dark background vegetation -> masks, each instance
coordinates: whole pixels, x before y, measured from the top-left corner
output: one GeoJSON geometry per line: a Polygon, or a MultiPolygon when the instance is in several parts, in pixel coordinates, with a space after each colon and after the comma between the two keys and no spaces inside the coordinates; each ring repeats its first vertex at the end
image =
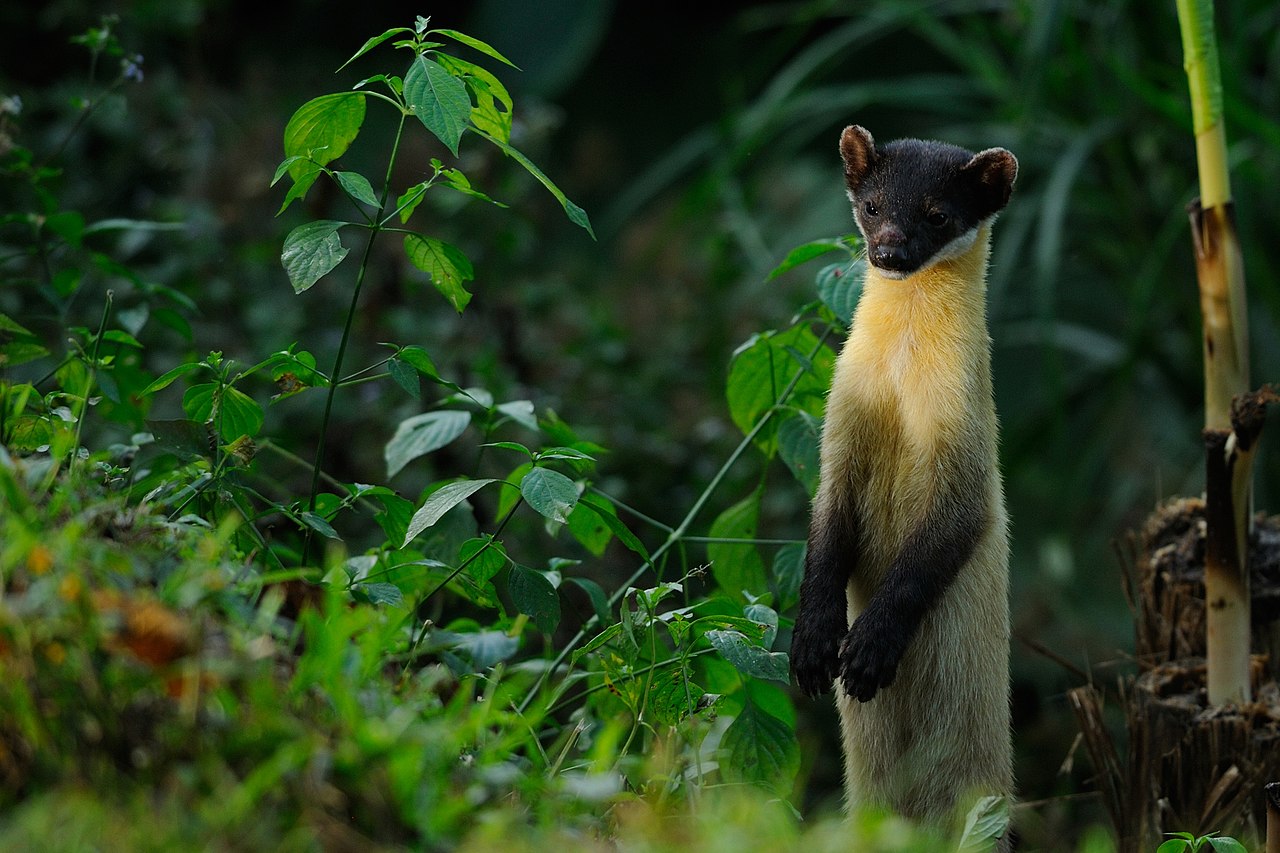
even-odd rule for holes
{"type": "MultiPolygon", "coordinates": [[[[767,274],[796,243],[852,231],[835,148],[840,128],[857,121],[880,138],[931,136],[976,149],[1004,145],[1021,163],[1015,198],[997,226],[990,284],[990,315],[1007,495],[1013,522],[1014,629],[1107,685],[1130,668],[1131,626],[1113,545],[1164,497],[1201,491],[1201,357],[1195,279],[1184,206],[1196,194],[1194,154],[1178,30],[1172,1],[792,2],[732,4],[490,0],[433,7],[391,3],[53,0],[0,6],[0,92],[24,98],[19,125],[43,128],[37,151],[66,132],[66,99],[83,88],[84,51],[66,42],[105,12],[120,13],[122,42],[145,56],[146,81],[111,99],[65,154],[64,204],[92,213],[186,222],[180,235],[153,235],[116,247],[134,268],[193,297],[192,342],[176,330],[149,346],[155,372],[212,349],[250,363],[295,341],[327,363],[336,348],[352,270],[341,270],[299,300],[277,262],[283,233],[340,201],[319,193],[275,219],[284,188],[268,188],[285,122],[303,100],[349,86],[386,65],[366,60],[332,73],[368,37],[423,15],[487,40],[524,69],[504,76],[517,102],[517,143],[591,216],[599,240],[592,243],[524,173],[486,147],[464,144],[462,168],[484,192],[512,204],[512,212],[439,201],[433,233],[460,246],[476,263],[475,302],[459,317],[390,249],[376,260],[357,321],[355,365],[374,361],[376,340],[428,346],[446,375],[548,406],[611,451],[602,465],[603,488],[651,516],[672,522],[682,515],[740,437],[728,417],[722,391],[732,351],[755,331],[779,327],[814,297],[810,268],[767,282],[767,274]]],[[[1280,378],[1280,212],[1280,6],[1269,0],[1221,4],[1218,22],[1237,209],[1249,282],[1254,380],[1280,378]]],[[[1075,732],[1061,695],[1080,676],[1014,640],[1020,787],[1029,799],[1088,789],[1086,768],[1059,777],[1075,732]]],[[[383,383],[341,400],[327,467],[345,481],[381,482],[382,444],[418,404],[383,383]]],[[[813,762],[810,799],[830,802],[839,785],[832,714],[801,701],[801,737],[813,762]]],[[[807,497],[788,477],[774,477],[762,536],[799,538],[807,519],[807,497]]],[[[267,431],[310,455],[320,399],[268,411],[267,431]]],[[[145,301],[137,286],[104,274],[74,305],[90,326],[111,286],[120,310],[145,301]]],[[[345,162],[369,175],[380,174],[390,123],[374,121],[345,162]]],[[[1280,501],[1280,461],[1265,443],[1256,478],[1259,509],[1280,501]]],[[[747,491],[758,476],[744,465],[704,520],[747,491]]],[[[436,155],[417,133],[401,185],[436,155]]],[[[433,472],[406,470],[393,485],[413,494],[433,472]]],[[[281,466],[277,476],[304,492],[306,472],[281,466]]]]}

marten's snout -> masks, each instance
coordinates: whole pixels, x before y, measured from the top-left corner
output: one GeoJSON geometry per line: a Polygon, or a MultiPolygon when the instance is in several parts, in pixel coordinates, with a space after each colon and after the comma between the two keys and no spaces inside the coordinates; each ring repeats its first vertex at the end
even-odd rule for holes
{"type": "Polygon", "coordinates": [[[910,272],[918,265],[918,261],[913,259],[908,246],[908,241],[904,233],[894,225],[886,225],[877,231],[868,242],[868,259],[875,267],[894,272],[910,272]]]}

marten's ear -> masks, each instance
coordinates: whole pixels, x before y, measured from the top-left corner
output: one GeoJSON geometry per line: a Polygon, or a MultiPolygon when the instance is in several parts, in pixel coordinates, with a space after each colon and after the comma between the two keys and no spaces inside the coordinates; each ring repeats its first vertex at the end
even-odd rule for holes
{"type": "Polygon", "coordinates": [[[978,203],[980,220],[1001,211],[1008,203],[1017,174],[1018,164],[1013,154],[1004,148],[990,148],[976,154],[961,170],[961,174],[969,180],[978,203]]]}
{"type": "Polygon", "coordinates": [[[877,159],[874,142],[870,133],[860,126],[850,125],[843,130],[840,140],[840,151],[844,164],[844,170],[847,187],[850,193],[856,191],[877,159]]]}

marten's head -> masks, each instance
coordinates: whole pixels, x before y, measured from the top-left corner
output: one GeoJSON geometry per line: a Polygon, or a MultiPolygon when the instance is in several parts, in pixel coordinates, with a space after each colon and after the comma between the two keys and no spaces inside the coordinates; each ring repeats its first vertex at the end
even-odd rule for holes
{"type": "Polygon", "coordinates": [[[852,202],[855,219],[865,239],[868,262],[887,278],[905,278],[945,259],[957,257],[972,247],[981,225],[1003,209],[1008,202],[1017,173],[1017,159],[1005,148],[992,148],[976,153],[945,143],[912,139],[897,140],[877,148],[870,133],[856,124],[844,129],[840,141],[848,194],[852,202]]]}

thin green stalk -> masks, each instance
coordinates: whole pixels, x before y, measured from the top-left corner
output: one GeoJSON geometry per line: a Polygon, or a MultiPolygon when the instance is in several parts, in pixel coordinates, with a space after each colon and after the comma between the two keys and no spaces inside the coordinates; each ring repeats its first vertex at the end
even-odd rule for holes
{"type": "MultiPolygon", "coordinates": [[[[373,246],[382,229],[380,225],[373,225],[370,230],[359,268],[334,365],[330,377],[340,377],[360,294],[368,269],[368,264],[373,246]]],[[[339,383],[330,379],[319,434],[308,503],[309,512],[315,510],[333,404],[339,383]]],[[[392,175],[403,133],[406,115],[402,110],[386,172],[379,207],[385,207],[390,191],[392,175]]],[[[308,560],[312,537],[309,527],[304,539],[302,558],[304,563],[308,560]]]]}

